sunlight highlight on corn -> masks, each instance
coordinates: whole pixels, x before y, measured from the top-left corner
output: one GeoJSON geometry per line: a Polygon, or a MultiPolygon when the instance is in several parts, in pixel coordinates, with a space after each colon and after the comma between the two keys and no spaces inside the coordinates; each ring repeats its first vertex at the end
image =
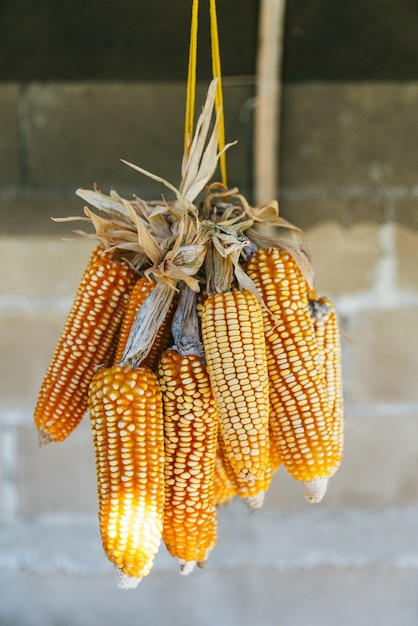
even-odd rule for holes
{"type": "Polygon", "coordinates": [[[164,510],[164,445],[162,399],[156,376],[150,369],[142,367],[133,370],[130,366],[115,366],[98,370],[94,376],[90,386],[89,403],[92,430],[96,459],[100,528],[104,549],[110,561],[125,574],[137,581],[149,573],[160,544],[162,531],[164,510]]]}

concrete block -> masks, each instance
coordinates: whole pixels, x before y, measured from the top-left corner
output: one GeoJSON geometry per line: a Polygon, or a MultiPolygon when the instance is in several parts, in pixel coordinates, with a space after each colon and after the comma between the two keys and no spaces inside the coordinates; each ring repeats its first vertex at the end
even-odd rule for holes
{"type": "Polygon", "coordinates": [[[6,83],[0,84],[0,161],[3,165],[0,169],[0,186],[9,186],[14,187],[18,183],[20,175],[19,152],[19,87],[17,83],[6,83]]]}
{"type": "Polygon", "coordinates": [[[32,192],[28,194],[21,192],[2,198],[1,205],[1,215],[2,219],[1,236],[7,237],[49,235],[58,240],[63,237],[74,238],[74,230],[88,230],[85,223],[81,222],[58,223],[53,221],[52,217],[82,216],[84,203],[75,193],[77,182],[76,180],[66,196],[56,192],[45,190],[45,194],[32,192]]]}
{"type": "Polygon", "coordinates": [[[137,590],[128,592],[116,589],[111,578],[84,578],[60,574],[40,576],[27,572],[12,575],[2,573],[0,579],[3,598],[0,608],[0,620],[3,626],[56,626],[89,626],[94,623],[109,626],[119,623],[135,623],[139,626],[155,626],[159,624],[174,626],[211,626],[215,623],[220,626],[276,626],[279,622],[291,626],[353,626],[394,626],[416,626],[418,610],[416,595],[418,572],[414,569],[400,569],[372,566],[363,569],[324,567],[282,572],[269,568],[259,569],[243,568],[228,570],[198,572],[194,578],[182,579],[174,574],[160,574],[141,583],[137,590]]]}
{"type": "Polygon", "coordinates": [[[316,508],[307,513],[269,514],[262,511],[249,517],[233,507],[221,518],[218,544],[203,571],[198,569],[186,578],[179,575],[174,561],[163,548],[157,556],[153,570],[134,591],[122,591],[115,587],[112,568],[103,555],[95,523],[73,519],[62,520],[36,519],[0,528],[0,583],[3,594],[0,606],[0,622],[6,626],[54,626],[87,626],[96,622],[105,626],[123,621],[147,625],[247,625],[276,626],[278,622],[291,625],[333,626],[337,624],[369,626],[373,624],[415,626],[417,617],[416,586],[418,581],[416,529],[417,508],[402,510],[335,511],[316,508]]]}
{"type": "MultiPolygon", "coordinates": [[[[88,261],[90,254],[96,243],[89,240],[81,240],[72,242],[62,241],[58,238],[48,237],[2,237],[0,241],[0,267],[8,267],[8,271],[1,274],[0,279],[0,292],[3,296],[7,295],[10,306],[13,306],[13,296],[33,297],[37,299],[52,297],[73,297],[88,261]]],[[[15,300],[18,305],[20,300],[15,300]]]]}
{"type": "Polygon", "coordinates": [[[418,401],[418,388],[416,382],[416,372],[418,368],[418,353],[416,349],[418,341],[417,308],[410,307],[378,312],[364,312],[352,317],[347,331],[353,343],[349,347],[349,356],[346,368],[346,375],[349,383],[347,387],[347,401],[351,404],[368,404],[390,402],[401,402],[405,403],[418,401]]]}
{"type": "Polygon", "coordinates": [[[95,514],[97,510],[96,478],[93,447],[88,416],[86,416],[75,431],[63,442],[49,444],[40,448],[38,444],[37,432],[34,426],[20,427],[19,432],[18,457],[18,480],[19,514],[31,517],[44,514],[83,513],[95,514]]]}
{"type": "Polygon", "coordinates": [[[352,198],[346,197],[335,188],[326,186],[317,195],[311,190],[307,189],[304,193],[302,188],[298,190],[302,193],[289,194],[283,193],[280,200],[280,215],[292,223],[306,230],[311,228],[322,222],[337,222],[347,229],[361,222],[368,224],[382,224],[385,218],[385,207],[383,199],[376,196],[356,197],[352,198]]]}
{"type": "Polygon", "coordinates": [[[0,360],[2,374],[0,378],[0,406],[3,411],[9,409],[32,412],[35,405],[41,383],[64,324],[67,311],[48,310],[47,307],[38,310],[30,310],[26,312],[17,312],[13,310],[0,313],[0,344],[2,348],[0,360]]]}
{"type": "Polygon", "coordinates": [[[397,223],[402,225],[406,228],[418,229],[418,202],[416,192],[416,188],[412,188],[411,193],[401,197],[393,198],[392,207],[393,216],[397,223]]]}
{"type": "MultiPolygon", "coordinates": [[[[365,412],[363,417],[347,417],[345,427],[345,450],[342,464],[329,483],[327,492],[322,503],[318,507],[329,507],[334,509],[414,506],[418,501],[418,485],[416,479],[416,469],[418,462],[418,452],[416,444],[418,433],[418,416],[403,416],[369,417],[365,412]]],[[[305,500],[303,484],[291,478],[283,466],[274,475],[271,487],[266,496],[264,508],[269,511],[296,510],[310,510],[314,506],[305,500]]]]}
{"type": "Polygon", "coordinates": [[[403,289],[416,292],[418,291],[418,274],[417,270],[418,264],[418,230],[408,229],[403,226],[397,226],[395,234],[396,256],[397,267],[396,265],[398,285],[403,289]]]}
{"type": "Polygon", "coordinates": [[[328,186],[360,189],[365,186],[379,190],[382,185],[416,185],[416,146],[418,135],[416,120],[416,110],[418,103],[418,83],[375,82],[333,83],[310,82],[304,84],[286,85],[283,94],[283,123],[281,152],[285,155],[282,163],[281,176],[281,186],[294,188],[307,187],[318,189],[328,186]]]}
{"type": "Polygon", "coordinates": [[[320,223],[306,231],[309,246],[316,278],[316,286],[318,293],[336,296],[371,289],[374,279],[374,273],[379,254],[379,228],[376,224],[364,223],[354,225],[350,228],[346,228],[334,222],[320,223]]]}
{"type": "MultiPolygon", "coordinates": [[[[113,185],[119,192],[134,191],[141,197],[158,198],[163,194],[171,198],[171,193],[163,186],[120,163],[119,159],[123,158],[165,178],[175,185],[179,185],[183,147],[185,87],[182,83],[74,83],[70,84],[35,84],[30,87],[29,104],[31,115],[29,125],[29,163],[30,183],[37,188],[53,188],[91,187],[95,181],[106,191],[113,185]]],[[[240,139],[240,146],[230,151],[231,178],[239,177],[233,184],[245,183],[248,167],[242,166],[249,160],[245,147],[248,143],[250,118],[238,114],[252,94],[252,88],[247,86],[231,86],[225,93],[226,106],[233,110],[235,123],[228,126],[228,140],[240,139]]],[[[208,85],[200,86],[196,103],[202,102],[208,85]]]]}

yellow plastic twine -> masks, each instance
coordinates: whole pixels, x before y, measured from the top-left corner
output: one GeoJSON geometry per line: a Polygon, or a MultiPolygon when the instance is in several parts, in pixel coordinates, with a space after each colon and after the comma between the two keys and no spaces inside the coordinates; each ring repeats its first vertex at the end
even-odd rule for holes
{"type": "Polygon", "coordinates": [[[184,148],[186,152],[190,149],[193,134],[194,124],[195,103],[196,81],[197,53],[198,29],[198,16],[199,0],[193,0],[190,37],[188,65],[186,100],[185,120],[184,139],[184,148]]]}
{"type": "MultiPolygon", "coordinates": [[[[215,106],[217,114],[219,113],[219,125],[218,146],[220,151],[225,147],[225,129],[224,118],[223,95],[221,69],[217,16],[216,5],[216,0],[210,0],[210,13],[211,35],[212,74],[214,78],[218,78],[217,88],[215,98],[215,106]]],[[[220,167],[222,184],[227,188],[226,161],[226,154],[224,151],[220,157],[220,167]]]]}
{"type": "MultiPolygon", "coordinates": [[[[193,0],[190,37],[186,100],[184,147],[186,152],[190,148],[194,127],[195,100],[196,84],[197,62],[198,18],[199,0],[193,0]]],[[[222,82],[218,26],[217,19],[216,0],[209,0],[210,6],[210,21],[212,70],[213,77],[218,79],[215,99],[215,107],[216,113],[219,117],[218,128],[218,145],[219,151],[222,151],[225,145],[225,131],[222,82]]],[[[219,158],[221,178],[223,185],[227,188],[226,161],[226,155],[224,151],[219,158]]]]}

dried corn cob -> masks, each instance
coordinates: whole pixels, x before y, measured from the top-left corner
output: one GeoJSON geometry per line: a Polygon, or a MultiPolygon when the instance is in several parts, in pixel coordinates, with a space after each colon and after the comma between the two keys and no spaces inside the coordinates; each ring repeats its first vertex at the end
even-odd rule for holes
{"type": "Polygon", "coordinates": [[[268,433],[268,423],[269,409],[267,366],[263,322],[261,307],[256,297],[249,290],[211,294],[204,303],[202,315],[202,334],[208,371],[220,419],[220,428],[230,462],[238,476],[250,482],[256,479],[263,479],[269,462],[268,433]]]}
{"type": "Polygon", "coordinates": [[[92,254],[90,260],[81,280],[75,299],[50,364],[43,380],[34,414],[35,423],[40,433],[41,444],[65,439],[76,427],[87,409],[88,386],[97,366],[108,363],[114,348],[114,339],[134,280],[135,272],[128,264],[117,260],[107,253],[103,246],[99,245],[92,254]]]}
{"type": "Polygon", "coordinates": [[[277,248],[266,250],[261,248],[248,263],[247,272],[258,288],[267,308],[263,313],[268,357],[271,410],[271,431],[279,447],[283,463],[293,477],[306,483],[307,497],[316,501],[322,497],[327,477],[333,474],[341,461],[340,450],[334,445],[332,434],[329,429],[330,412],[321,361],[309,308],[305,280],[292,256],[277,248]],[[316,491],[321,485],[321,495],[316,491]]]}
{"type": "Polygon", "coordinates": [[[227,474],[224,465],[221,453],[218,445],[216,456],[214,479],[214,497],[216,506],[223,506],[228,504],[236,494],[234,486],[227,474]]]}
{"type": "Polygon", "coordinates": [[[121,579],[123,586],[133,586],[150,571],[161,540],[164,504],[164,442],[161,394],[155,374],[147,368],[133,369],[129,366],[116,366],[98,370],[92,379],[89,395],[89,404],[97,472],[100,528],[104,549],[109,559],[121,572],[121,579]]]}
{"type": "Polygon", "coordinates": [[[341,345],[339,324],[336,312],[332,302],[328,298],[324,297],[317,300],[310,300],[309,304],[311,309],[321,362],[324,369],[331,417],[330,426],[339,455],[342,456],[344,444],[344,420],[343,397],[343,387],[341,363],[341,345]]]}
{"type": "Polygon", "coordinates": [[[263,477],[258,479],[254,482],[250,483],[237,475],[232,466],[222,437],[219,437],[219,448],[224,470],[228,479],[233,486],[234,491],[239,498],[243,499],[251,510],[255,510],[259,509],[263,506],[265,495],[270,486],[272,478],[273,471],[271,463],[268,464],[263,477]]]}
{"type": "Polygon", "coordinates": [[[272,430],[272,426],[270,422],[269,427],[269,439],[270,461],[273,473],[279,468],[282,463],[279,446],[272,430]]]}
{"type": "Polygon", "coordinates": [[[217,524],[216,512],[214,504],[214,479],[218,426],[218,418],[205,366],[197,355],[191,354],[182,356],[174,350],[167,350],[161,357],[158,368],[160,385],[163,397],[165,442],[165,473],[166,495],[163,538],[169,552],[178,559],[183,574],[189,573],[196,562],[204,562],[216,542],[217,524]]]}

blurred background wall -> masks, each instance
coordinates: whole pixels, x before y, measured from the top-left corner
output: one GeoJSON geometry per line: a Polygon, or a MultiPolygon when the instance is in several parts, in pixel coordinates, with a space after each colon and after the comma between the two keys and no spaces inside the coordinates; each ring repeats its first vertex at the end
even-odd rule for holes
{"type": "MultiPolygon", "coordinates": [[[[415,473],[418,466],[418,166],[418,7],[413,0],[337,3],[326,0],[288,0],[286,10],[281,111],[280,174],[277,191],[282,215],[306,230],[316,274],[317,290],[335,300],[343,331],[344,373],[346,412],[346,454],[341,468],[332,480],[322,505],[306,504],[301,487],[279,469],[262,510],[251,516],[240,501],[220,512],[219,542],[205,569],[182,578],[162,547],[153,572],[133,593],[115,589],[111,568],[101,551],[97,526],[94,457],[87,418],[66,442],[39,449],[32,418],[36,395],[93,244],[68,241],[73,225],[53,223],[50,216],[82,215],[83,202],[73,192],[97,182],[105,193],[112,186],[128,197],[159,198],[165,190],[118,161],[125,158],[177,184],[180,178],[190,2],[62,2],[17,0],[0,6],[0,566],[0,625],[5,626],[77,626],[121,623],[122,618],[138,625],[315,625],[415,625],[418,621],[418,481],[415,473]]],[[[224,81],[227,141],[239,139],[228,155],[228,177],[250,200],[253,196],[253,140],[258,1],[232,0],[218,3],[224,81]]],[[[203,4],[199,49],[199,103],[203,100],[210,74],[208,27],[203,4]]]]}

